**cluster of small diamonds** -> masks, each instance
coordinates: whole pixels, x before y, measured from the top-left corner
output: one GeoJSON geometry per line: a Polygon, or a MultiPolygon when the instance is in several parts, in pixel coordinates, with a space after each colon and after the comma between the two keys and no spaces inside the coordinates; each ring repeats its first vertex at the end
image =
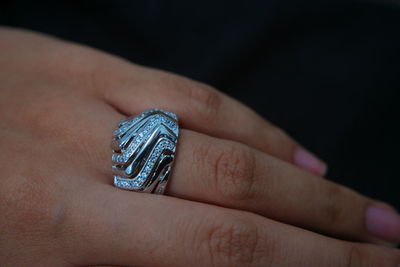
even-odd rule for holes
{"type": "Polygon", "coordinates": [[[119,137],[129,129],[132,125],[132,123],[128,122],[126,123],[121,126],[116,130],[114,131],[114,135],[118,137],[119,137]]]}
{"type": "Polygon", "coordinates": [[[150,173],[156,162],[156,161],[165,149],[175,152],[175,144],[168,140],[164,139],[165,140],[160,141],[155,147],[152,152],[149,159],[147,161],[144,168],[142,170],[139,175],[140,176],[147,178],[147,177],[150,173]]]}
{"type": "Polygon", "coordinates": [[[127,131],[129,128],[140,120],[142,119],[150,113],[156,112],[162,110],[156,109],[150,109],[146,111],[134,118],[128,119],[119,123],[119,127],[120,126],[117,130],[114,131],[114,135],[118,136],[118,137],[127,131]]]}
{"type": "Polygon", "coordinates": [[[137,117],[128,119],[119,123],[120,128],[119,128],[115,131],[114,132],[115,135],[118,135],[124,132],[132,125],[136,123],[140,120],[147,116],[148,114],[161,112],[162,113],[166,114],[176,120],[178,120],[177,116],[174,113],[166,111],[161,110],[161,109],[154,108],[145,111],[139,115],[137,117]]]}
{"type": "Polygon", "coordinates": [[[152,151],[149,158],[146,162],[144,167],[141,171],[138,176],[132,179],[127,179],[123,177],[118,176],[114,176],[114,184],[119,187],[122,187],[128,189],[137,189],[141,187],[148,177],[157,161],[160,156],[164,150],[168,149],[174,152],[175,150],[175,144],[167,139],[164,139],[158,143],[152,151]]]}
{"type": "MultiPolygon", "coordinates": [[[[152,133],[151,129],[156,125],[162,123],[166,125],[173,130],[176,135],[178,134],[177,130],[178,130],[177,124],[166,117],[161,115],[155,115],[151,117],[139,134],[135,135],[132,141],[126,149],[122,149],[122,154],[112,154],[112,161],[118,163],[124,163],[128,161],[131,156],[141,143],[145,140],[147,140],[152,133]]],[[[120,129],[123,127],[128,126],[124,124],[120,129]]]]}

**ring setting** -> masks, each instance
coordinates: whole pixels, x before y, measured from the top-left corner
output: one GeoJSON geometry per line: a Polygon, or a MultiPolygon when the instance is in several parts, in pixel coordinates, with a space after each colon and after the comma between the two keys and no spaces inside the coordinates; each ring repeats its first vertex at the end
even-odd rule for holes
{"type": "Polygon", "coordinates": [[[117,131],[115,129],[112,144],[112,168],[114,176],[114,185],[120,188],[133,191],[160,194],[164,193],[173,165],[179,133],[178,117],[174,113],[158,109],[149,109],[135,117],[127,119],[119,123],[117,131]]]}

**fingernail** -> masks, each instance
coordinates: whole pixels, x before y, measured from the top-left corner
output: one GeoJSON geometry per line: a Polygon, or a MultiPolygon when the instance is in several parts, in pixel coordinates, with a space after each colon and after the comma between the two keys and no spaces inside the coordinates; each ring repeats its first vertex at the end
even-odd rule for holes
{"type": "Polygon", "coordinates": [[[294,164],[301,168],[305,169],[314,173],[318,175],[324,176],[326,174],[327,170],[327,165],[315,156],[309,152],[303,149],[297,149],[294,154],[294,164]]]}
{"type": "Polygon", "coordinates": [[[391,242],[396,243],[400,242],[400,215],[396,212],[394,210],[383,207],[379,205],[372,205],[367,208],[366,218],[366,222],[367,230],[373,235],[378,238],[391,242]]]}

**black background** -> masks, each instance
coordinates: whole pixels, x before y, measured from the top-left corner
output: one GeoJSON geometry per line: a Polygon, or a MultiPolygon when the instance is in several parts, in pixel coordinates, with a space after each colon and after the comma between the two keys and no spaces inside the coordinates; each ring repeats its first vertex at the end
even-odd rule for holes
{"type": "Polygon", "coordinates": [[[134,62],[175,72],[210,84],[232,95],[253,108],[269,120],[283,128],[296,139],[329,163],[328,178],[351,187],[370,196],[387,201],[400,209],[399,168],[399,136],[400,64],[400,5],[357,1],[285,1],[281,0],[245,1],[153,1],[60,1],[3,1],[0,5],[0,24],[28,28],[92,46],[123,57],[134,62]]]}

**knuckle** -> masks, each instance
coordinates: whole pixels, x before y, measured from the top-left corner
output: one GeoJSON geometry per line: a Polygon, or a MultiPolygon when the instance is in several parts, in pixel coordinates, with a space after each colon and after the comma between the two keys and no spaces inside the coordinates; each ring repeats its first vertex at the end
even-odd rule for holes
{"type": "Polygon", "coordinates": [[[244,200],[250,198],[252,194],[255,176],[254,173],[256,162],[254,153],[248,148],[236,145],[230,145],[214,152],[213,158],[214,166],[213,165],[214,172],[213,176],[216,189],[224,196],[230,199],[239,200],[244,200]]]}
{"type": "Polygon", "coordinates": [[[351,245],[349,249],[345,258],[345,265],[343,266],[350,267],[365,266],[363,265],[362,264],[362,253],[361,249],[357,246],[355,245],[351,245]]]}
{"type": "Polygon", "coordinates": [[[282,158],[284,158],[290,161],[294,152],[295,148],[296,150],[297,145],[288,135],[283,129],[273,126],[272,127],[268,127],[268,129],[266,129],[266,136],[267,136],[265,145],[266,145],[265,149],[268,151],[274,152],[275,153],[282,158]]]}
{"type": "Polygon", "coordinates": [[[347,206],[343,204],[345,199],[345,195],[343,192],[344,189],[341,186],[333,185],[327,188],[326,198],[327,200],[327,205],[324,210],[326,214],[325,214],[324,218],[326,219],[328,224],[334,226],[339,225],[347,220],[348,221],[347,206]]]}
{"type": "Polygon", "coordinates": [[[350,244],[345,253],[344,262],[343,266],[350,267],[368,267],[379,266],[398,267],[400,263],[400,253],[396,249],[380,247],[363,244],[350,244]]]}
{"type": "Polygon", "coordinates": [[[13,138],[11,142],[19,144],[12,147],[8,143],[9,152],[7,156],[8,166],[4,166],[0,172],[4,179],[0,179],[0,203],[4,203],[0,207],[0,236],[3,230],[14,235],[16,240],[25,235],[31,236],[31,242],[41,239],[50,238],[54,239],[64,228],[68,210],[67,203],[64,198],[66,189],[63,182],[66,177],[63,174],[53,175],[59,168],[51,164],[43,168],[37,166],[43,166],[43,159],[48,158],[47,150],[38,150],[36,146],[32,144],[31,139],[25,140],[13,138]],[[31,147],[31,149],[26,149],[26,147],[31,147]],[[20,166],[16,170],[15,166],[20,166]]]}
{"type": "Polygon", "coordinates": [[[256,225],[248,221],[242,220],[238,220],[238,218],[225,218],[214,224],[208,229],[207,238],[207,245],[210,255],[211,262],[213,266],[252,266],[256,260],[255,255],[257,248],[258,238],[256,225]]]}
{"type": "Polygon", "coordinates": [[[275,126],[271,126],[266,129],[266,133],[268,137],[269,140],[273,141],[273,143],[279,142],[280,144],[287,135],[282,129],[275,126]]]}
{"type": "Polygon", "coordinates": [[[94,133],[94,129],[95,123],[90,122],[91,127],[87,127],[88,120],[90,119],[91,115],[84,114],[82,109],[76,108],[81,104],[81,100],[76,99],[67,92],[59,91],[49,92],[45,97],[35,99],[35,105],[29,106],[30,112],[21,117],[20,121],[16,123],[32,130],[33,137],[39,142],[47,143],[55,141],[67,151],[75,152],[80,151],[85,157],[92,159],[93,153],[89,153],[95,145],[96,139],[94,133]]]}
{"type": "Polygon", "coordinates": [[[157,79],[152,82],[155,87],[165,89],[171,92],[173,96],[177,95],[183,100],[178,103],[187,114],[205,123],[209,123],[213,124],[218,123],[218,116],[222,102],[222,98],[219,92],[215,89],[208,85],[185,78],[177,75],[173,75],[169,73],[160,73],[157,79]]]}
{"type": "Polygon", "coordinates": [[[13,193],[5,195],[1,201],[8,203],[14,208],[11,210],[3,210],[2,214],[10,224],[5,227],[18,234],[15,235],[29,235],[34,239],[39,236],[52,238],[57,234],[64,225],[66,213],[66,208],[56,195],[57,186],[48,181],[45,176],[32,174],[26,175],[22,173],[19,177],[18,181],[8,186],[7,190],[12,190],[13,193]]]}
{"type": "MultiPolygon", "coordinates": [[[[30,112],[24,116],[20,116],[24,119],[21,121],[31,128],[34,129],[44,130],[45,133],[53,132],[57,129],[62,127],[62,130],[67,129],[66,122],[68,125],[72,124],[72,120],[77,118],[73,117],[74,113],[74,108],[70,105],[73,103],[69,94],[60,90],[55,90],[50,92],[46,92],[46,95],[35,98],[34,103],[30,104],[29,108],[30,112]],[[60,120],[61,113],[63,118],[64,119],[60,120]]],[[[60,131],[56,133],[61,135],[63,131],[60,131]]]]}
{"type": "Polygon", "coordinates": [[[188,108],[191,112],[195,112],[197,116],[201,118],[205,122],[211,123],[215,120],[216,116],[219,112],[220,107],[221,103],[221,99],[217,91],[210,87],[206,85],[198,83],[189,83],[186,87],[187,95],[189,100],[188,102],[188,108]]]}
{"type": "MultiPolygon", "coordinates": [[[[118,218],[110,218],[110,219],[105,216],[101,216],[101,210],[93,208],[88,209],[80,206],[81,207],[71,207],[68,211],[64,224],[62,240],[61,241],[67,250],[71,251],[75,250],[70,245],[75,245],[70,242],[74,240],[76,241],[78,240],[85,243],[94,240],[100,240],[103,233],[108,231],[108,233],[116,236],[121,235],[121,225],[118,224],[118,218]],[[86,214],[86,216],[82,216],[82,214],[86,214]]],[[[103,206],[108,205],[103,203],[102,202],[103,206]]]]}

